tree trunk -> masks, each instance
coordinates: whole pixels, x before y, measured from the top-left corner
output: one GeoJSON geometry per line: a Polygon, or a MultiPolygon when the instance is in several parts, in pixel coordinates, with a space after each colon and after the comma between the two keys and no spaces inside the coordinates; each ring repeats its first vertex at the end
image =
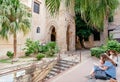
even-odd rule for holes
{"type": "Polygon", "coordinates": [[[16,33],[14,33],[14,38],[13,36],[14,42],[13,41],[14,46],[14,58],[16,58],[17,46],[17,40],[16,33]]]}
{"type": "Polygon", "coordinates": [[[103,36],[104,34],[103,39],[104,44],[106,44],[108,39],[108,14],[109,16],[108,11],[106,17],[105,15],[104,24],[103,34],[103,36]]]}
{"type": "Polygon", "coordinates": [[[84,38],[83,37],[79,37],[80,43],[82,48],[85,48],[84,42],[84,38]]]}

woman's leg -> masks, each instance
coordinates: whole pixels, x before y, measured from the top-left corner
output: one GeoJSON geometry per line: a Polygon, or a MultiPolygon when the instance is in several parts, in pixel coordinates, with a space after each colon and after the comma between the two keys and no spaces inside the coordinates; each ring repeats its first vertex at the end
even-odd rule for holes
{"type": "Polygon", "coordinates": [[[98,66],[94,66],[94,67],[90,73],[91,76],[94,76],[95,71],[100,70],[101,70],[98,66]]]}
{"type": "Polygon", "coordinates": [[[89,75],[85,77],[92,79],[93,78],[95,78],[95,74],[94,74],[97,70],[101,70],[98,66],[94,66],[89,75]]]}

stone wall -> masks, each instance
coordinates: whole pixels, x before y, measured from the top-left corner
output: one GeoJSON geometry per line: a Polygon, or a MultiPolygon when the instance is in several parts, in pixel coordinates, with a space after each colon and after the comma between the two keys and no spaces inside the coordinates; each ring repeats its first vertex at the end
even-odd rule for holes
{"type": "Polygon", "coordinates": [[[21,75],[14,77],[14,82],[43,82],[43,80],[47,74],[48,74],[52,67],[56,64],[57,60],[55,59],[51,60],[47,59],[46,62],[38,63],[31,65],[30,68],[25,69],[25,74],[23,75],[21,75]]]}
{"type": "Polygon", "coordinates": [[[114,16],[113,23],[112,21],[109,25],[109,29],[113,29],[110,31],[110,34],[113,34],[113,38],[116,39],[118,39],[119,41],[120,37],[120,5],[117,10],[116,8],[116,11],[114,16]]]}
{"type": "Polygon", "coordinates": [[[88,41],[84,41],[84,44],[86,48],[90,48],[100,46],[103,44],[103,32],[101,32],[100,35],[100,40],[98,41],[94,41],[94,37],[92,33],[89,37],[89,40],[88,41]]]}
{"type": "MultiPolygon", "coordinates": [[[[1,38],[0,41],[0,59],[4,59],[8,58],[6,55],[7,50],[8,51],[12,51],[13,53],[13,39],[11,35],[10,38],[7,40],[1,38]]],[[[26,38],[30,38],[31,37],[30,33],[24,36],[22,33],[18,33],[17,36],[17,57],[25,55],[24,54],[23,48],[25,48],[25,44],[24,43],[26,42],[26,38]]]]}

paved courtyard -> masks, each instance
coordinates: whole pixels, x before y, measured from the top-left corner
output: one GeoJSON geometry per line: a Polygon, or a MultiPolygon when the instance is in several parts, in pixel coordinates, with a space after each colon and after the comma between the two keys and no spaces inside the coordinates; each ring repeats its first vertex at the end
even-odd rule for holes
{"type": "MultiPolygon", "coordinates": [[[[82,58],[82,62],[75,66],[64,72],[49,80],[46,82],[89,82],[87,78],[84,76],[88,75],[91,70],[93,66],[94,61],[95,62],[98,62],[98,59],[94,57],[91,57],[90,55],[90,51],[88,50],[84,50],[82,51],[81,52],[82,58]]],[[[120,82],[120,65],[117,69],[117,78],[120,82]]],[[[101,82],[100,80],[96,80],[96,82],[101,82]]],[[[107,81],[102,81],[102,82],[106,82],[107,81]]]]}

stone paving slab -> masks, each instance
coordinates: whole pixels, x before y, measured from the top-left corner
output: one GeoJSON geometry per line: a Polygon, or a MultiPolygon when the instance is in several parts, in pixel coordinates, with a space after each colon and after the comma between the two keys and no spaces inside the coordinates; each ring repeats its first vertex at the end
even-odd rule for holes
{"type": "MultiPolygon", "coordinates": [[[[85,61],[81,62],[83,63],[80,63],[76,66],[72,68],[71,68],[67,71],[61,74],[60,74],[57,76],[53,78],[46,82],[108,82],[110,81],[100,80],[91,81],[93,80],[89,80],[84,76],[87,76],[92,69],[93,65],[93,63],[98,61],[99,60],[93,57],[90,57],[92,58],[89,58],[85,61]]],[[[120,65],[117,69],[117,78],[120,82],[120,65]]]]}

